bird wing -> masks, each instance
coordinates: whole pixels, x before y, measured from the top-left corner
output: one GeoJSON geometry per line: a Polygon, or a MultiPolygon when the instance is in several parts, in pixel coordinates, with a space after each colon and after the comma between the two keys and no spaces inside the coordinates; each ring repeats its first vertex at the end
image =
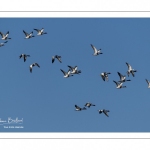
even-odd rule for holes
{"type": "Polygon", "coordinates": [[[149,81],[146,79],[145,79],[148,84],[149,84],[149,81]]]}
{"type": "Polygon", "coordinates": [[[55,57],[53,55],[52,59],[52,63],[55,61],[55,57]]]}
{"type": "Polygon", "coordinates": [[[81,109],[79,106],[75,105],[75,106],[77,109],[81,109]]]}
{"type": "Polygon", "coordinates": [[[66,72],[64,70],[60,69],[63,73],[65,76],[66,72]]]}
{"type": "Polygon", "coordinates": [[[5,43],[9,42],[7,41],[3,42],[5,43]]]}
{"type": "Polygon", "coordinates": [[[132,76],[134,77],[134,73],[135,72],[131,71],[132,76]]]}
{"type": "Polygon", "coordinates": [[[29,35],[31,36],[33,34],[33,30],[29,35]]]}
{"type": "Polygon", "coordinates": [[[22,54],[18,57],[22,58],[22,54]]]}
{"type": "Polygon", "coordinates": [[[76,66],[74,68],[77,72],[77,66],[76,66]]]}
{"type": "Polygon", "coordinates": [[[85,104],[85,106],[89,107],[89,109],[92,104],[88,102],[88,103],[85,104]]]}
{"type": "Polygon", "coordinates": [[[8,31],[5,36],[6,37],[8,37],[9,31],[8,31]]]}
{"type": "Polygon", "coordinates": [[[38,63],[35,63],[36,66],[40,67],[38,63]]]}
{"type": "Polygon", "coordinates": [[[38,32],[41,30],[37,29],[33,29],[38,32]]]}
{"type": "Polygon", "coordinates": [[[57,56],[56,54],[56,57],[60,63],[62,63],[61,60],[61,56],[57,56]]]}
{"type": "Polygon", "coordinates": [[[94,104],[92,104],[92,106],[97,106],[94,104]]]}
{"type": "Polygon", "coordinates": [[[32,64],[30,67],[30,71],[32,74],[32,64]]]}
{"type": "Polygon", "coordinates": [[[4,35],[1,31],[0,34],[3,38],[4,36],[4,35]]]}
{"type": "Polygon", "coordinates": [[[113,80],[114,84],[115,82],[118,87],[118,83],[117,82],[113,80]]]}
{"type": "Polygon", "coordinates": [[[85,110],[86,110],[86,107],[84,107],[80,109],[85,110]]]}
{"type": "Polygon", "coordinates": [[[68,65],[68,66],[72,71],[73,69],[73,67],[68,65]]]}
{"type": "Polygon", "coordinates": [[[23,31],[26,36],[30,35],[28,33],[23,30],[23,31]]]}
{"type": "Polygon", "coordinates": [[[101,75],[102,78],[105,82],[105,76],[103,75],[101,75]]]}
{"type": "Polygon", "coordinates": [[[9,31],[8,31],[5,36],[7,37],[9,35],[9,31]]]}
{"type": "Polygon", "coordinates": [[[87,106],[89,104],[87,103],[83,106],[87,106]]]}
{"type": "Polygon", "coordinates": [[[103,110],[103,113],[108,117],[109,117],[107,113],[108,112],[110,111],[108,110],[103,110]]]}
{"type": "Polygon", "coordinates": [[[126,62],[127,65],[129,70],[131,70],[132,69],[130,65],[126,62]]]}
{"type": "Polygon", "coordinates": [[[121,81],[122,78],[122,74],[118,72],[117,72],[120,78],[121,81]]]}
{"type": "Polygon", "coordinates": [[[108,117],[109,117],[107,113],[108,112],[104,112],[104,114],[108,117]]]}
{"type": "Polygon", "coordinates": [[[96,47],[91,44],[91,46],[96,54],[97,50],[98,49],[94,48],[96,47]]]}
{"type": "Polygon", "coordinates": [[[24,63],[26,60],[26,55],[24,55],[24,63]]]}

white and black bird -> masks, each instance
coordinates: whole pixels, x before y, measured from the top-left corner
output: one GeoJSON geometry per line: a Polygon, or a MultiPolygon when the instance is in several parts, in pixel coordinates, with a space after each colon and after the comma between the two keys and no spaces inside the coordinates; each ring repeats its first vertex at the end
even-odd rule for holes
{"type": "Polygon", "coordinates": [[[76,110],[75,108],[76,111],[86,110],[86,108],[84,107],[82,108],[76,105],[75,106],[76,110]]]}
{"type": "Polygon", "coordinates": [[[56,57],[57,60],[58,59],[59,62],[62,63],[61,58],[61,56],[56,55],[52,57],[52,63],[54,63],[56,57]]]}
{"type": "Polygon", "coordinates": [[[68,65],[68,66],[72,72],[70,73],[73,74],[80,74],[81,72],[81,70],[77,70],[77,66],[73,67],[68,65]]]}
{"type": "Polygon", "coordinates": [[[95,46],[91,44],[92,49],[93,47],[94,53],[93,55],[96,56],[100,54],[104,54],[101,52],[101,49],[97,50],[95,46]]]}
{"type": "Polygon", "coordinates": [[[4,40],[10,39],[12,38],[8,38],[9,32],[9,31],[5,34],[4,35],[1,31],[0,34],[2,37],[1,39],[4,40]]]}
{"type": "Polygon", "coordinates": [[[130,64],[126,62],[127,67],[128,65],[128,69],[127,74],[129,78],[130,72],[134,78],[134,73],[138,71],[133,69],[132,68],[130,64]]]}
{"type": "Polygon", "coordinates": [[[104,81],[108,81],[108,74],[112,74],[110,72],[106,73],[108,72],[104,72],[100,74],[101,76],[104,81]]]}
{"type": "Polygon", "coordinates": [[[31,64],[29,68],[30,68],[30,72],[32,73],[32,69],[35,65],[36,66],[40,68],[39,64],[38,63],[35,63],[31,64]]]}
{"type": "Polygon", "coordinates": [[[150,81],[149,81],[146,79],[145,79],[148,84],[148,88],[150,88],[150,81]]]}
{"type": "Polygon", "coordinates": [[[111,112],[108,110],[102,109],[97,111],[99,111],[99,114],[103,113],[108,117],[109,117],[108,114],[108,112],[111,112]]]}
{"type": "Polygon", "coordinates": [[[122,88],[126,88],[126,86],[122,86],[123,84],[123,82],[117,82],[113,80],[114,83],[116,83],[116,88],[118,89],[122,88]]]}
{"type": "Polygon", "coordinates": [[[23,58],[25,63],[26,60],[28,56],[29,58],[30,56],[31,55],[22,54],[18,57],[21,58],[23,58]]]}
{"type": "Polygon", "coordinates": [[[132,81],[129,79],[127,80],[125,75],[123,75],[119,72],[117,72],[120,78],[120,81],[119,82],[132,81]]]}
{"type": "Polygon", "coordinates": [[[8,41],[6,41],[2,43],[0,43],[0,47],[4,46],[6,42],[7,44],[8,41]]]}
{"type": "Polygon", "coordinates": [[[38,29],[33,29],[38,32],[37,35],[40,35],[47,34],[47,32],[44,32],[44,28],[40,29],[42,30],[38,29]]]}
{"type": "Polygon", "coordinates": [[[71,72],[69,68],[68,72],[63,71],[65,70],[60,69],[63,73],[65,78],[67,78],[74,75],[71,74],[71,72]]]}
{"type": "Polygon", "coordinates": [[[89,102],[88,101],[85,105],[85,106],[90,108],[90,106],[95,106],[95,105],[89,102]]]}
{"type": "Polygon", "coordinates": [[[33,32],[33,31],[29,34],[23,30],[23,31],[25,35],[25,39],[29,39],[33,37],[34,37],[33,32]]]}

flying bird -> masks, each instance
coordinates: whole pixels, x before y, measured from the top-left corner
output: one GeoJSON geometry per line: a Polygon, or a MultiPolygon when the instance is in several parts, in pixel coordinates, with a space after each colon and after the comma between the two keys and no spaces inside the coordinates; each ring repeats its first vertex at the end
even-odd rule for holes
{"type": "Polygon", "coordinates": [[[150,88],[150,81],[149,81],[146,79],[145,79],[148,84],[148,88],[150,88]]]}
{"type": "Polygon", "coordinates": [[[112,74],[110,72],[106,73],[108,72],[104,72],[100,74],[101,76],[104,81],[108,81],[108,74],[112,74]]]}
{"type": "Polygon", "coordinates": [[[95,106],[95,105],[89,102],[88,101],[85,105],[85,106],[90,108],[90,106],[95,106]]]}
{"type": "Polygon", "coordinates": [[[101,49],[97,50],[96,47],[91,44],[92,49],[93,47],[94,53],[93,55],[96,56],[100,54],[104,54],[101,52],[101,49]]]}
{"type": "Polygon", "coordinates": [[[73,67],[68,65],[68,66],[72,72],[70,73],[73,74],[80,74],[81,72],[81,70],[77,70],[77,66],[73,67]]]}
{"type": "Polygon", "coordinates": [[[76,110],[75,108],[76,111],[86,110],[86,108],[84,107],[82,108],[76,105],[75,106],[76,110]]]}
{"type": "Polygon", "coordinates": [[[9,41],[4,41],[6,42],[0,43],[0,47],[5,46],[3,45],[9,41]]]}
{"type": "Polygon", "coordinates": [[[32,68],[35,66],[40,67],[38,63],[34,63],[30,65],[30,71],[32,74],[32,68]]]}
{"type": "Polygon", "coordinates": [[[68,72],[63,71],[65,70],[60,69],[63,73],[65,78],[67,78],[71,76],[74,76],[70,74],[72,73],[71,72],[69,68],[68,72]]]}
{"type": "Polygon", "coordinates": [[[26,61],[27,57],[30,57],[30,55],[22,54],[18,57],[21,58],[23,57],[24,59],[24,63],[26,61]]]}
{"type": "Polygon", "coordinates": [[[38,32],[37,35],[40,35],[47,34],[47,32],[44,32],[44,28],[40,29],[42,30],[38,29],[33,29],[38,32]]]}
{"type": "Polygon", "coordinates": [[[109,116],[107,115],[109,114],[107,113],[111,111],[103,109],[102,110],[98,110],[99,112],[99,114],[104,113],[108,118],[109,116]]]}
{"type": "Polygon", "coordinates": [[[1,39],[4,40],[10,39],[12,38],[8,38],[9,32],[9,31],[5,34],[4,35],[1,31],[0,34],[2,37],[1,39]]]}
{"type": "Polygon", "coordinates": [[[52,57],[52,64],[55,60],[55,58],[58,59],[59,62],[62,63],[61,58],[61,56],[56,55],[52,57]]]}
{"type": "Polygon", "coordinates": [[[23,30],[23,31],[25,35],[25,39],[29,39],[33,37],[34,37],[33,32],[33,31],[29,34],[23,30]]]}
{"type": "Polygon", "coordinates": [[[128,65],[128,69],[127,74],[129,78],[130,72],[134,78],[134,73],[138,71],[133,69],[132,68],[130,64],[126,62],[127,67],[128,65]]]}
{"type": "Polygon", "coordinates": [[[119,72],[117,72],[120,78],[120,81],[119,82],[132,81],[129,79],[127,80],[125,75],[123,75],[119,72]]]}
{"type": "Polygon", "coordinates": [[[114,81],[112,82],[116,83],[116,88],[120,89],[121,88],[126,88],[126,86],[122,86],[123,84],[123,82],[118,82],[114,81]]]}

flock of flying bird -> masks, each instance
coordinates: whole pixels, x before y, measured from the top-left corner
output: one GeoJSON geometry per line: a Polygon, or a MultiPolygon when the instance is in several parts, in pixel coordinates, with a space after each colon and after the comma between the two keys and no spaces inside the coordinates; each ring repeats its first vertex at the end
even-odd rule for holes
{"type": "MultiPolygon", "coordinates": [[[[73,67],[68,65],[68,69],[69,68],[67,72],[61,69],[60,69],[64,75],[65,79],[66,78],[70,77],[76,74],[80,74],[81,72],[82,71],[77,69],[79,68],[77,66],[73,67]]],[[[117,72],[120,78],[120,80],[118,81],[112,81],[116,84],[116,88],[119,89],[127,87],[122,84],[127,81],[131,81],[130,79],[126,79],[126,76],[121,74],[120,72],[117,72]]],[[[8,41],[7,40],[12,38],[10,38],[8,37],[9,33],[9,31],[5,34],[4,35],[1,31],[0,34],[2,37],[1,39],[6,41],[2,43],[0,43],[0,47],[4,46],[8,41]]],[[[134,70],[129,63],[126,62],[126,64],[128,68],[127,72],[128,78],[131,73],[133,77],[135,76],[134,73],[138,71],[136,70],[134,70]]],[[[77,111],[86,110],[86,107],[90,108],[91,106],[95,106],[95,105],[89,102],[84,105],[85,107],[82,108],[76,105],[75,106],[75,110],[77,111]]],[[[97,49],[94,45],[91,44],[91,46],[94,51],[94,56],[97,56],[104,53],[101,52],[101,49],[97,49]]],[[[100,74],[100,75],[104,81],[108,81],[108,75],[112,73],[108,72],[104,72],[100,74]]],[[[33,35],[33,31],[31,33],[27,33],[27,32],[23,30],[23,32],[25,35],[25,39],[29,39],[36,36],[33,35]]],[[[44,32],[44,28],[40,29],[42,30],[38,29],[34,29],[36,32],[37,30],[37,35],[43,35],[48,33],[46,32],[44,32]]],[[[56,58],[60,63],[62,63],[61,58],[61,56],[57,55],[53,56],[52,57],[52,62],[53,64],[56,58]]],[[[108,114],[109,110],[102,109],[97,111],[101,114],[102,113],[103,113],[108,117],[109,117],[108,114]]],[[[36,63],[31,64],[29,67],[30,72],[32,73],[32,70],[34,66],[36,66],[40,68],[40,66],[39,64],[35,62],[36,63]]],[[[31,56],[26,54],[22,54],[18,57],[24,59],[24,63],[26,60],[28,59],[26,58],[31,56]]],[[[146,82],[148,83],[148,88],[150,88],[150,80],[149,82],[146,78],[146,82]]]]}
{"type": "MultiPolygon", "coordinates": [[[[127,81],[131,81],[130,79],[126,79],[126,76],[121,74],[120,72],[117,72],[120,78],[120,80],[118,81],[114,81],[114,80],[112,81],[116,84],[116,88],[119,89],[124,88],[127,86],[123,86],[123,83],[127,81]]],[[[126,64],[128,68],[127,72],[128,78],[131,73],[133,77],[135,76],[134,73],[138,71],[134,69],[133,69],[130,64],[126,62],[126,64]]],[[[87,106],[82,108],[76,105],[75,106],[77,111],[86,110],[86,107],[95,106],[94,104],[88,102],[87,104],[86,102],[85,106],[87,106]]],[[[95,46],[91,44],[92,49],[94,50],[94,54],[92,55],[97,56],[104,53],[101,52],[101,49],[98,50],[95,46]]],[[[103,72],[99,75],[102,77],[103,81],[108,81],[108,75],[112,73],[108,72],[103,72]]],[[[109,117],[108,112],[109,112],[111,111],[104,109],[100,109],[102,110],[98,110],[100,114],[103,113],[108,117],[109,117]]],[[[146,80],[149,85],[148,87],[150,87],[150,83],[146,78],[146,80]]]]}

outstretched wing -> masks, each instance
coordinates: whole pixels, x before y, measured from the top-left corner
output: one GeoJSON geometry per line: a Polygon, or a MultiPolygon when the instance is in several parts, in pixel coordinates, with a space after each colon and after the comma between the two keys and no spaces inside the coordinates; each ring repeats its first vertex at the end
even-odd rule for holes
{"type": "Polygon", "coordinates": [[[102,79],[105,81],[105,76],[101,74],[102,79]]]}
{"type": "Polygon", "coordinates": [[[55,57],[53,55],[52,59],[52,63],[55,61],[55,57]]]}
{"type": "Polygon", "coordinates": [[[33,31],[28,35],[32,36],[33,32],[33,31]]]}
{"type": "Polygon", "coordinates": [[[68,66],[72,71],[73,69],[73,67],[68,65],[68,66]]]}
{"type": "Polygon", "coordinates": [[[77,72],[77,66],[76,66],[74,68],[77,72]]]}
{"type": "Polygon", "coordinates": [[[64,70],[60,69],[63,73],[65,76],[66,72],[64,70]]]}
{"type": "Polygon", "coordinates": [[[97,51],[97,49],[95,48],[96,47],[91,44],[92,49],[93,48],[95,54],[97,51]]]}
{"type": "Polygon", "coordinates": [[[127,65],[129,70],[132,69],[130,65],[128,65],[130,64],[126,62],[127,65]]]}
{"type": "Polygon", "coordinates": [[[36,66],[40,67],[38,63],[35,63],[36,66]]]}
{"type": "Polygon", "coordinates": [[[118,72],[117,72],[120,78],[121,81],[122,78],[122,74],[118,72]]]}
{"type": "Polygon", "coordinates": [[[113,80],[114,84],[115,82],[117,86],[119,84],[117,82],[113,80]]]}
{"type": "Polygon", "coordinates": [[[149,84],[149,81],[146,79],[145,79],[148,84],[149,84]]]}
{"type": "Polygon", "coordinates": [[[23,30],[24,33],[27,37],[28,35],[28,33],[23,30]]]}
{"type": "Polygon", "coordinates": [[[91,106],[96,106],[96,105],[91,103],[91,106]]]}
{"type": "Polygon", "coordinates": [[[56,57],[60,63],[62,63],[61,60],[61,56],[56,55],[56,57]]]}
{"type": "Polygon", "coordinates": [[[9,33],[9,31],[8,31],[5,36],[6,37],[8,37],[9,33]]]}
{"type": "Polygon", "coordinates": [[[28,56],[24,55],[24,63],[26,61],[26,57],[28,56]]]}
{"type": "Polygon", "coordinates": [[[38,29],[34,29],[35,31],[40,32],[40,30],[38,29]]]}
{"type": "Polygon", "coordinates": [[[9,42],[7,41],[3,42],[5,43],[9,42]]]}
{"type": "Polygon", "coordinates": [[[21,58],[22,58],[23,55],[22,54],[18,57],[21,58]]]}
{"type": "Polygon", "coordinates": [[[109,110],[103,110],[103,113],[108,117],[109,117],[107,112],[109,112],[109,110]]]}
{"type": "Polygon", "coordinates": [[[131,73],[134,78],[134,71],[132,69],[131,73]]]}
{"type": "Polygon", "coordinates": [[[1,31],[0,34],[3,38],[4,36],[4,35],[1,31]]]}

